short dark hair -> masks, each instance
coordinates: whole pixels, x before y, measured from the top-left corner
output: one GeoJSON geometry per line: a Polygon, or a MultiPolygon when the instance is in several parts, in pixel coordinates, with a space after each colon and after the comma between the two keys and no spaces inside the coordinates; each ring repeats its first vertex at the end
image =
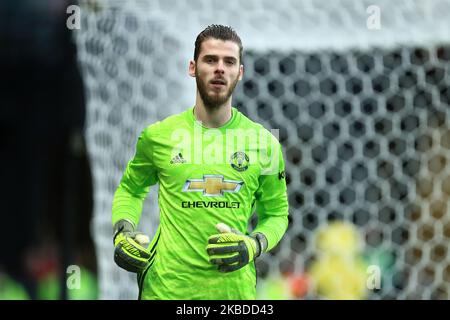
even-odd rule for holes
{"type": "Polygon", "coordinates": [[[227,41],[227,40],[235,42],[239,48],[239,61],[242,61],[242,55],[243,49],[242,42],[240,38],[235,31],[235,30],[228,26],[213,24],[205,28],[197,37],[195,43],[194,56],[194,60],[197,61],[200,53],[201,45],[204,41],[210,38],[218,39],[220,40],[227,41]]]}

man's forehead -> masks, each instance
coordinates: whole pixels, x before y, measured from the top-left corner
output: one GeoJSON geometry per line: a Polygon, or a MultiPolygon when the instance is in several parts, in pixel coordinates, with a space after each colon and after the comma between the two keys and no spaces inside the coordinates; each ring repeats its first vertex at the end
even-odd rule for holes
{"type": "Polygon", "coordinates": [[[210,38],[202,42],[201,47],[200,56],[208,55],[231,56],[239,60],[239,48],[238,44],[230,40],[223,40],[210,38]]]}

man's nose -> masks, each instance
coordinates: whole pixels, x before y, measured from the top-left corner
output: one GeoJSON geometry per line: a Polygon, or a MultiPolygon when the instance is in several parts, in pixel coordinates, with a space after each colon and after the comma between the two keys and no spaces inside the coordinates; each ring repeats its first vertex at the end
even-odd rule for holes
{"type": "Polygon", "coordinates": [[[217,64],[217,67],[215,72],[218,73],[224,73],[225,68],[224,67],[224,62],[221,60],[219,60],[217,64]]]}

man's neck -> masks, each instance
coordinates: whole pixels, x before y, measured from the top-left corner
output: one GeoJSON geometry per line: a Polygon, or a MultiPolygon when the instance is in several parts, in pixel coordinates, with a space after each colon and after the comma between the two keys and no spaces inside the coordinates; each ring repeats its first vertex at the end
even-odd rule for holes
{"type": "Polygon", "coordinates": [[[224,104],[219,107],[212,110],[206,108],[202,100],[201,99],[197,99],[194,109],[194,115],[196,119],[202,123],[202,125],[208,128],[218,128],[222,126],[230,120],[232,115],[231,104],[231,99],[224,104]]]}

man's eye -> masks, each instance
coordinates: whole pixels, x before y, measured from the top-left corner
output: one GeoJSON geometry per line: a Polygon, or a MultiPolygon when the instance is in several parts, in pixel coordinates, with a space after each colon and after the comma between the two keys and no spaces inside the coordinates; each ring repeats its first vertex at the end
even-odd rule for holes
{"type": "Polygon", "coordinates": [[[230,65],[234,65],[236,63],[234,61],[230,60],[226,62],[226,63],[230,65]]]}

